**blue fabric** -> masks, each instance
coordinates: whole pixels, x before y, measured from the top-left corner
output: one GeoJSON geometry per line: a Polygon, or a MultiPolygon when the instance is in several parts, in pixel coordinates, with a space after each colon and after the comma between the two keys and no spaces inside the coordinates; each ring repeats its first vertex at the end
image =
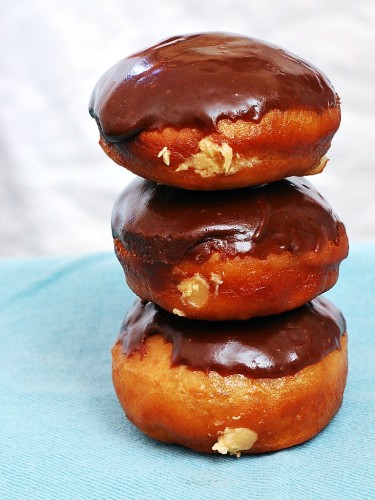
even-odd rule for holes
{"type": "Polygon", "coordinates": [[[7,259],[0,262],[0,499],[124,499],[229,499],[350,499],[375,498],[373,487],[375,446],[374,385],[375,302],[374,297],[375,269],[375,245],[352,245],[350,258],[342,265],[340,281],[328,295],[343,311],[347,319],[350,344],[350,369],[343,407],[328,427],[317,437],[304,445],[272,454],[240,457],[204,456],[179,447],[160,444],[145,437],[125,419],[114,393],[111,380],[110,350],[132,297],[124,282],[121,269],[113,254],[92,255],[79,258],[7,259]]]}

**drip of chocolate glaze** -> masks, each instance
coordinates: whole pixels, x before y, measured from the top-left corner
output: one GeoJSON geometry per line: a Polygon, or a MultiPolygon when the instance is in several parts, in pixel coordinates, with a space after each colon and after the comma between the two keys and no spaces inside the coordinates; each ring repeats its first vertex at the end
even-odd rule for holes
{"type": "Polygon", "coordinates": [[[167,342],[173,343],[171,366],[184,365],[191,369],[206,372],[213,370],[224,376],[238,373],[253,378],[276,378],[294,374],[307,366],[315,364],[335,349],[340,349],[340,340],[346,329],[345,319],[339,310],[325,298],[320,297],[297,309],[278,315],[241,321],[213,322],[192,320],[171,314],[152,303],[136,299],[123,323],[118,341],[122,343],[123,351],[128,357],[138,350],[143,356],[147,349],[145,341],[150,335],[161,334],[167,342]]]}
{"type": "Polygon", "coordinates": [[[269,254],[288,252],[294,255],[306,251],[318,252],[328,241],[337,244],[346,237],[345,228],[328,204],[308,181],[302,178],[291,178],[261,186],[233,190],[204,192],[183,190],[136,178],[123,190],[115,203],[112,216],[112,227],[113,237],[120,240],[128,252],[136,255],[146,263],[172,265],[187,257],[203,263],[215,251],[230,257],[250,255],[264,260],[269,254]]]}
{"type": "Polygon", "coordinates": [[[339,105],[339,99],[327,77],[311,64],[273,45],[248,37],[225,33],[207,33],[173,37],[143,51],[121,60],[104,74],[97,84],[90,99],[89,110],[97,122],[102,135],[110,142],[119,142],[146,129],[160,129],[170,125],[176,128],[199,127],[214,130],[218,121],[223,118],[236,119],[241,118],[257,122],[270,110],[307,109],[320,113],[328,108],[339,105]]]}

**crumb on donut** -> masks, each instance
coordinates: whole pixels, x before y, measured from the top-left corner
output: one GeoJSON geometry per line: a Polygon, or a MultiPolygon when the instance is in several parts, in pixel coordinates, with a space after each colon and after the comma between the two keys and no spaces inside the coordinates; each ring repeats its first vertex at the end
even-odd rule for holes
{"type": "Polygon", "coordinates": [[[209,290],[209,285],[205,278],[198,273],[195,273],[192,277],[183,279],[177,287],[178,291],[181,292],[181,301],[190,305],[196,308],[199,308],[205,305],[208,300],[209,290]]]}
{"type": "Polygon", "coordinates": [[[172,312],[173,312],[173,314],[183,317],[187,316],[186,315],[183,311],[177,308],[174,308],[172,312]]]}
{"type": "Polygon", "coordinates": [[[214,425],[217,426],[221,426],[226,422],[222,420],[218,420],[214,422],[214,425]]]}
{"type": "Polygon", "coordinates": [[[320,159],[320,163],[316,166],[314,167],[304,174],[305,175],[315,175],[321,173],[324,169],[329,160],[326,156],[324,156],[320,159]]]}
{"type": "Polygon", "coordinates": [[[213,445],[212,450],[217,451],[221,454],[226,454],[235,455],[239,458],[241,454],[241,451],[245,451],[251,449],[257,440],[259,435],[255,432],[247,428],[232,428],[226,427],[223,433],[218,436],[218,441],[213,445]]]}
{"type": "Polygon", "coordinates": [[[232,167],[233,151],[231,147],[225,142],[219,145],[206,137],[199,142],[198,145],[200,151],[184,162],[180,164],[176,171],[183,171],[192,168],[203,177],[211,177],[219,174],[230,175],[236,172],[232,167]]]}
{"type": "Polygon", "coordinates": [[[216,297],[218,295],[219,287],[223,282],[222,278],[219,274],[213,273],[211,273],[210,281],[214,283],[215,287],[215,290],[214,293],[216,297]]]}
{"type": "Polygon", "coordinates": [[[164,146],[160,152],[157,154],[158,158],[162,157],[164,163],[168,166],[170,165],[170,157],[171,153],[167,146],[164,146]]]}

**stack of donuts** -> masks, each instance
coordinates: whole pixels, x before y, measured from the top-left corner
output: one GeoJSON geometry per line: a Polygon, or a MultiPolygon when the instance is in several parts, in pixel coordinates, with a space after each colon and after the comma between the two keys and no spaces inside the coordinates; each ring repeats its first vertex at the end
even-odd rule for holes
{"type": "Polygon", "coordinates": [[[162,442],[176,443],[200,452],[238,455],[271,451],[293,446],[312,438],[330,422],[342,403],[347,371],[347,338],[345,321],[339,309],[320,295],[336,284],[340,262],[348,255],[348,242],[344,226],[326,201],[302,175],[317,174],[327,165],[326,153],[340,122],[340,100],[328,79],[314,66],[282,49],[254,39],[226,33],[208,33],[171,38],[122,60],[101,77],[90,100],[90,112],[99,126],[101,146],[111,159],[139,176],[126,187],[115,202],[112,219],[115,252],[123,268],[128,285],[138,297],[127,314],[113,350],[113,381],[118,398],[128,418],[147,435],[162,442]]]}

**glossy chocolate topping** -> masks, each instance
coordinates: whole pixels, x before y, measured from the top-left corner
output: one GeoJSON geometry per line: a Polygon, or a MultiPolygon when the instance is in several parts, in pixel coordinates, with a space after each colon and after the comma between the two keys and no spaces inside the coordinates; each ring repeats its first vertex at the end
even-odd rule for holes
{"type": "Polygon", "coordinates": [[[175,264],[187,256],[199,262],[204,262],[215,251],[229,256],[242,255],[252,255],[258,258],[265,258],[270,254],[279,254],[287,251],[296,254],[307,251],[317,251],[329,241],[339,244],[339,238],[346,238],[344,227],[327,203],[309,182],[302,178],[295,177],[257,187],[244,188],[235,190],[202,192],[184,190],[158,184],[138,178],[131,182],[122,192],[115,203],[112,216],[112,226],[113,236],[121,241],[128,252],[135,254],[146,262],[151,263],[175,264]]]}
{"type": "Polygon", "coordinates": [[[340,311],[325,298],[320,297],[298,309],[278,315],[244,321],[218,322],[197,321],[179,317],[169,313],[150,302],[136,300],[123,323],[118,341],[123,343],[123,352],[129,357],[136,351],[145,354],[145,339],[154,334],[161,334],[166,341],[173,344],[172,358],[171,362],[172,366],[185,365],[190,368],[206,372],[213,370],[223,375],[240,373],[252,378],[275,378],[294,374],[305,367],[317,363],[325,356],[335,349],[340,349],[340,339],[346,328],[345,320],[340,311]]]}
{"type": "Polygon", "coordinates": [[[101,132],[109,142],[117,142],[146,129],[160,129],[170,125],[179,128],[186,126],[195,126],[214,129],[219,119],[224,118],[235,119],[239,117],[258,122],[265,113],[272,109],[282,110],[300,108],[320,112],[339,103],[338,98],[329,80],[315,67],[303,60],[279,48],[255,39],[227,33],[208,33],[174,37],[122,60],[106,72],[96,85],[91,97],[89,107],[90,114],[96,119],[101,132]]]}

